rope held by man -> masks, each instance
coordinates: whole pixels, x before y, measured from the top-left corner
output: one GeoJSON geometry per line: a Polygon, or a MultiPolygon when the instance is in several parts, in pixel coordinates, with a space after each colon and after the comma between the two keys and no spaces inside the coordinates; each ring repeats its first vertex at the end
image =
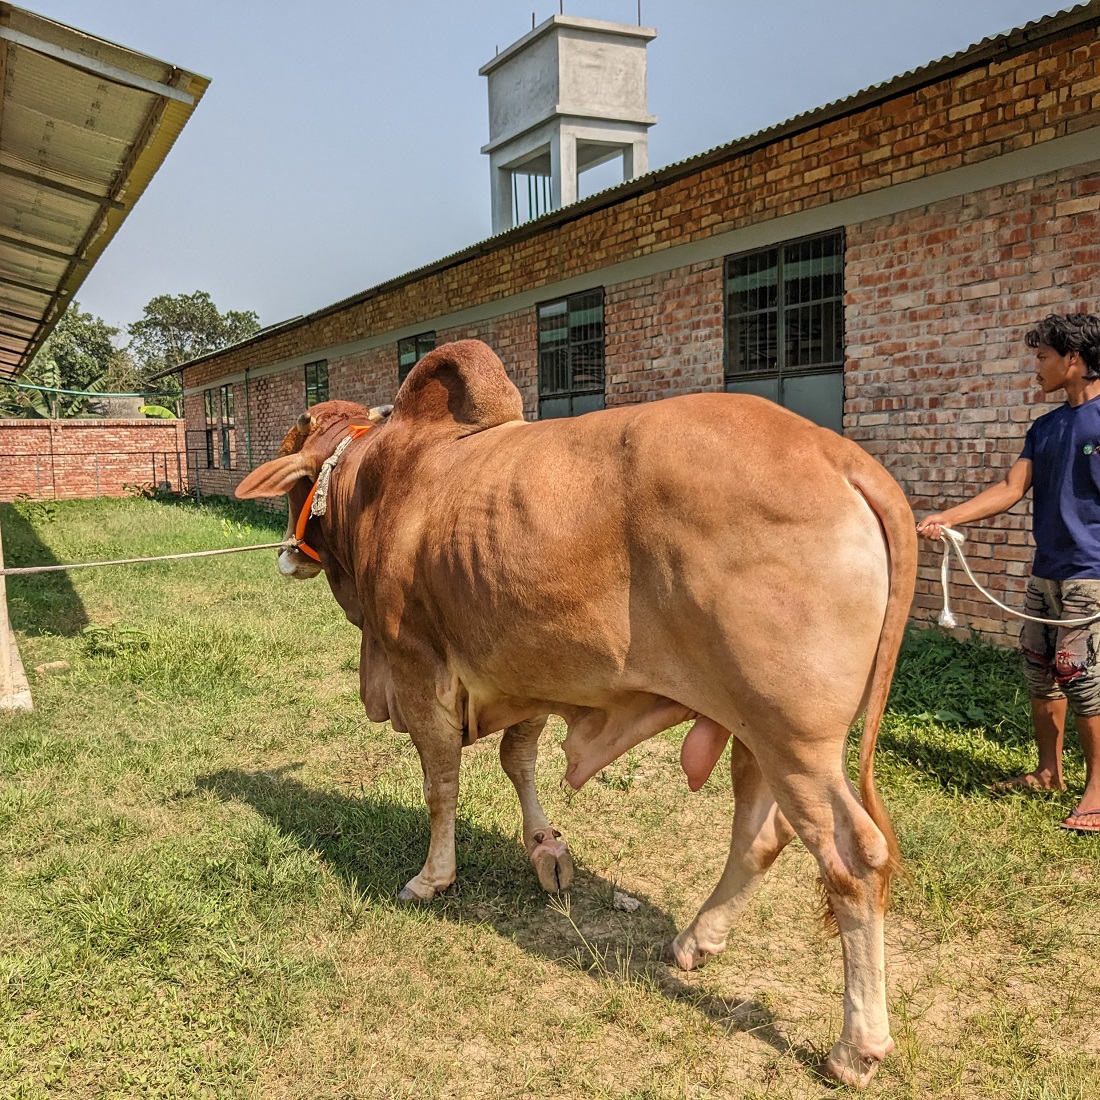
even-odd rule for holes
{"type": "Polygon", "coordinates": [[[1052,626],[1071,627],[1084,626],[1100,620],[1100,611],[1088,617],[1072,619],[1049,619],[1032,616],[1009,607],[994,596],[977,580],[970,567],[962,548],[965,537],[960,531],[942,525],[940,538],[943,543],[943,557],[941,565],[941,582],[944,594],[944,606],[938,619],[939,624],[950,629],[958,624],[950,607],[949,598],[948,577],[951,552],[953,550],[969,579],[986,599],[1010,614],[1026,620],[1052,626]]]}

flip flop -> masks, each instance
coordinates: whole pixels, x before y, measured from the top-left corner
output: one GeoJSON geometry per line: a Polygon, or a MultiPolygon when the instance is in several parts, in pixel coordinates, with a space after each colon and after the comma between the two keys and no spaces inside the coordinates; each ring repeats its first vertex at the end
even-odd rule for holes
{"type": "Polygon", "coordinates": [[[1076,811],[1071,812],[1067,819],[1059,824],[1059,828],[1082,833],[1100,833],[1100,809],[1080,812],[1076,811]]]}

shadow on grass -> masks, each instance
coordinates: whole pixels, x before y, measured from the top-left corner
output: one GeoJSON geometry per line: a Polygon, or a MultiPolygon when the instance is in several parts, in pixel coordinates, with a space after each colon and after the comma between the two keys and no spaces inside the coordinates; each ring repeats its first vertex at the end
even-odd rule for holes
{"type": "MultiPolygon", "coordinates": [[[[522,846],[505,834],[460,819],[455,823],[459,883],[426,907],[438,920],[483,921],[528,952],[582,970],[610,981],[640,982],[658,990],[665,999],[689,1004],[726,1033],[747,1033],[811,1068],[821,1060],[818,1051],[791,1044],[775,1026],[773,1012],[754,998],[726,999],[703,994],[681,981],[660,960],[660,945],[677,932],[668,913],[645,900],[632,921],[655,946],[636,959],[630,934],[615,935],[608,923],[615,884],[578,866],[570,895],[569,919],[576,935],[571,936],[547,916],[547,895],[541,892],[522,846]]],[[[248,772],[232,769],[196,778],[196,786],[226,801],[245,801],[303,849],[317,853],[363,902],[391,906],[405,882],[418,872],[428,846],[429,826],[427,808],[413,808],[366,790],[357,798],[309,788],[287,774],[302,765],[291,765],[274,771],[248,772]]]]}
{"type": "Polygon", "coordinates": [[[890,720],[884,726],[879,742],[880,748],[951,789],[969,793],[984,792],[990,784],[1019,773],[1019,764],[1006,763],[1006,753],[1021,753],[1021,763],[1033,752],[1029,699],[1017,650],[994,645],[976,633],[963,641],[937,625],[909,628],[900,654],[889,701],[890,720]]]}
{"type": "MultiPolygon", "coordinates": [[[[12,628],[28,635],[49,635],[70,636],[78,635],[90,622],[85,606],[73,587],[68,572],[59,572],[6,577],[6,589],[12,628]]],[[[58,559],[39,537],[28,515],[39,514],[44,522],[49,522],[54,502],[44,501],[20,505],[0,504],[0,526],[3,532],[4,563],[7,568],[59,564],[58,559]]]]}

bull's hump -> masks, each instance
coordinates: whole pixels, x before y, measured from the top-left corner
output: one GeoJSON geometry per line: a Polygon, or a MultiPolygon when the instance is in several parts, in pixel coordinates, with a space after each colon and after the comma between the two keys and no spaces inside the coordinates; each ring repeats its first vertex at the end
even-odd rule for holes
{"type": "Polygon", "coordinates": [[[434,425],[457,428],[457,434],[464,435],[523,419],[522,400],[518,390],[509,378],[499,358],[487,345],[477,340],[465,340],[442,345],[427,355],[413,368],[396,396],[391,421],[410,422],[419,427],[434,425]]]}

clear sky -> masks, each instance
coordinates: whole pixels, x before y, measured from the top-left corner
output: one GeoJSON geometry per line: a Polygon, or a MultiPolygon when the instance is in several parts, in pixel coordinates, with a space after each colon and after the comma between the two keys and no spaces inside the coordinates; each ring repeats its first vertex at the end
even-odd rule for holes
{"type": "MultiPolygon", "coordinates": [[[[486,80],[477,69],[503,48],[559,10],[559,0],[182,0],[17,0],[22,7],[212,78],[209,89],[163,166],[78,293],[81,306],[121,328],[140,317],[143,305],[156,294],[208,290],[220,309],[255,309],[264,325],[312,311],[485,239],[491,233],[488,159],[479,149],[488,139],[486,80]]],[[[762,129],[1070,5],[1037,0],[641,0],[643,23],[659,32],[648,48],[648,108],[659,120],[650,131],[651,170],[762,129]]],[[[639,0],[564,0],[565,14],[636,24],[639,0]]],[[[582,195],[618,181],[594,173],[582,195]]]]}

